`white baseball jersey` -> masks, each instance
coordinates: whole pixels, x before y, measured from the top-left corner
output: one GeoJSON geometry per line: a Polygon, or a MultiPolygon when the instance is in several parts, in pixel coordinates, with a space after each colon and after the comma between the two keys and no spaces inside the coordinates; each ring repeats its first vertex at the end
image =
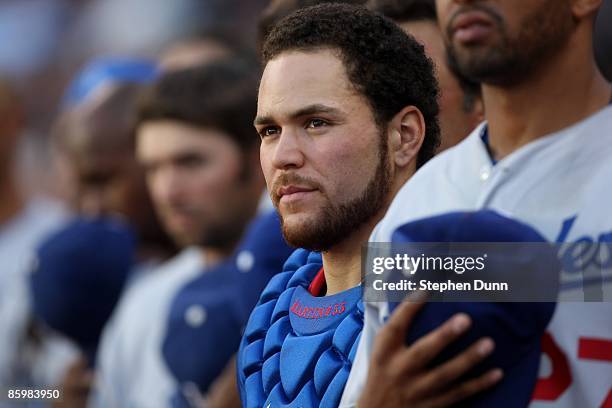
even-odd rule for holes
{"type": "Polygon", "coordinates": [[[98,353],[94,391],[89,406],[102,408],[111,407],[149,408],[169,406],[170,398],[176,387],[176,381],[168,370],[161,354],[162,346],[170,304],[179,289],[204,269],[203,254],[197,249],[191,248],[183,251],[178,255],[153,271],[137,280],[122,297],[116,310],[104,330],[98,353]]]}
{"type": "MultiPolygon", "coordinates": [[[[29,273],[32,269],[36,247],[50,233],[62,225],[66,215],[60,207],[53,202],[39,199],[30,201],[18,215],[0,227],[0,321],[1,325],[0,334],[0,389],[30,386],[42,386],[58,380],[67,364],[71,361],[75,354],[54,353],[50,354],[45,351],[48,347],[55,349],[55,340],[46,339],[42,347],[33,348],[26,340],[26,329],[31,317],[30,310],[29,273]]],[[[58,345],[62,348],[64,341],[58,340],[58,345]]],[[[67,349],[76,350],[67,345],[67,349]]]]}
{"type": "MultiPolygon", "coordinates": [[[[583,121],[556,133],[536,140],[517,150],[494,165],[481,136],[486,125],[481,125],[463,142],[430,161],[400,190],[386,215],[373,232],[370,242],[388,242],[397,227],[417,219],[453,211],[470,211],[489,208],[528,223],[553,242],[580,243],[585,253],[595,253],[599,243],[612,242],[612,107],[608,107],[583,121]]],[[[543,340],[543,353],[539,380],[534,394],[533,407],[612,407],[612,303],[598,303],[560,302],[543,340]]],[[[374,337],[386,312],[386,304],[368,304],[366,308],[365,325],[354,366],[345,390],[341,406],[353,407],[365,382],[368,361],[374,337]]],[[[570,276],[564,272],[561,299],[576,294],[575,286],[582,281],[582,275],[570,276]]],[[[609,300],[612,293],[612,270],[611,265],[603,272],[604,290],[609,300]]],[[[591,262],[598,262],[593,258],[586,257],[591,262]]]]}

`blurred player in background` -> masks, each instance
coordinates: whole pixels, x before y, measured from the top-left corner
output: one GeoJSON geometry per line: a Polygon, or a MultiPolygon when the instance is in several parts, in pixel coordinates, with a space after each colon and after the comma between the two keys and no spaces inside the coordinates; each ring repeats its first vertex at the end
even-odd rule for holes
{"type": "Polygon", "coordinates": [[[147,181],[156,210],[166,230],[184,251],[139,283],[122,301],[101,344],[93,405],[101,407],[115,406],[146,407],[168,405],[177,386],[162,358],[162,344],[170,303],[180,288],[202,271],[214,267],[232,254],[250,219],[256,214],[263,191],[263,179],[258,161],[257,144],[251,125],[255,110],[257,65],[245,58],[233,57],[222,61],[170,72],[163,76],[145,93],[139,111],[137,126],[137,157],[145,169],[147,181]]]}
{"type": "MultiPolygon", "coordinates": [[[[609,406],[612,402],[612,323],[610,319],[611,304],[600,301],[610,300],[611,269],[597,257],[608,254],[612,225],[608,194],[612,172],[612,112],[609,106],[612,90],[596,66],[593,53],[593,24],[601,1],[512,0],[480,1],[436,0],[439,22],[451,59],[465,76],[481,82],[487,123],[479,127],[462,143],[433,160],[402,188],[370,239],[374,242],[388,242],[396,228],[412,220],[449,211],[491,208],[513,216],[534,226],[551,242],[565,243],[559,254],[566,270],[561,276],[561,299],[571,299],[584,302],[560,303],[542,343],[541,377],[534,391],[532,406],[541,407],[609,406]]],[[[385,309],[373,304],[366,311],[366,332],[379,326],[385,309]]],[[[356,373],[349,382],[348,392],[357,394],[364,382],[356,373]]],[[[369,355],[371,342],[363,336],[358,354],[369,355]]],[[[365,372],[365,363],[353,373],[365,372]]]]}
{"type": "Polygon", "coordinates": [[[368,6],[371,10],[379,12],[395,21],[404,31],[413,36],[424,45],[427,55],[433,60],[440,89],[440,110],[439,119],[441,131],[441,142],[438,152],[453,146],[465,138],[483,119],[483,107],[479,83],[469,80],[448,64],[442,33],[438,27],[435,0],[369,0],[368,6]]]}
{"type": "Polygon", "coordinates": [[[85,67],[66,92],[63,109],[53,129],[52,136],[67,200],[77,214],[86,217],[122,217],[134,228],[138,236],[141,262],[155,264],[168,258],[174,251],[173,245],[160,226],[147,190],[143,172],[136,160],[134,148],[134,129],[136,114],[136,100],[144,85],[154,80],[157,74],[157,69],[154,63],[145,60],[122,58],[107,58],[92,61],[85,67]]]}
{"type": "Polygon", "coordinates": [[[134,147],[134,129],[136,113],[136,99],[143,86],[157,76],[157,68],[151,61],[133,58],[101,58],[88,63],[70,85],[65,93],[61,112],[52,130],[52,140],[64,198],[76,217],[44,244],[32,289],[38,318],[48,326],[57,329],[71,339],[87,337],[93,345],[82,347],[83,341],[77,341],[85,354],[72,363],[62,383],[65,401],[83,405],[91,385],[93,358],[101,327],[113,308],[125,280],[131,283],[175,253],[175,248],[157,220],[146,186],[143,173],[135,158],[134,147]],[[103,239],[97,247],[94,237],[106,237],[114,231],[118,237],[135,235],[134,253],[117,252],[113,254],[106,253],[103,239]],[[104,276],[95,276],[103,265],[110,265],[117,265],[104,276]],[[94,312],[87,321],[77,322],[93,307],[94,312]],[[129,274],[123,277],[126,264],[130,266],[129,274]],[[73,238],[80,233],[85,237],[82,241],[73,238]],[[53,287],[43,282],[55,281],[53,287]]]}
{"type": "Polygon", "coordinates": [[[28,198],[23,195],[16,181],[15,167],[16,151],[19,139],[24,128],[25,118],[18,96],[7,82],[0,80],[0,186],[2,199],[0,203],[0,261],[2,268],[0,275],[0,320],[2,327],[0,334],[0,389],[52,385],[61,376],[66,364],[73,355],[73,350],[51,339],[42,339],[31,331],[30,308],[30,300],[27,285],[27,277],[33,261],[33,253],[40,240],[63,223],[66,215],[56,204],[36,198],[28,198]]]}
{"type": "MultiPolygon", "coordinates": [[[[250,225],[236,253],[229,259],[186,284],[179,290],[170,307],[166,333],[163,345],[164,360],[177,382],[177,388],[172,398],[174,406],[198,406],[200,401],[210,407],[223,407],[240,406],[236,383],[235,359],[230,360],[220,374],[219,365],[228,361],[228,356],[235,353],[244,326],[252,309],[269,278],[280,270],[291,251],[282,237],[275,210],[265,208],[250,225]],[[201,310],[206,315],[204,319],[193,319],[201,310]],[[224,313],[215,313],[221,309],[225,309],[224,313]]],[[[212,31],[191,37],[168,48],[160,57],[159,70],[170,71],[208,62],[235,54],[246,55],[252,54],[232,36],[220,31],[212,31]]]]}
{"type": "Polygon", "coordinates": [[[164,358],[179,385],[173,400],[173,407],[199,407],[198,401],[205,401],[207,408],[227,408],[240,406],[236,382],[235,358],[228,362],[237,351],[243,331],[253,307],[270,278],[276,274],[293,251],[282,237],[279,217],[275,210],[268,209],[256,218],[249,226],[235,254],[219,265],[209,269],[183,287],[174,300],[170,310],[166,334],[163,345],[164,358]]]}

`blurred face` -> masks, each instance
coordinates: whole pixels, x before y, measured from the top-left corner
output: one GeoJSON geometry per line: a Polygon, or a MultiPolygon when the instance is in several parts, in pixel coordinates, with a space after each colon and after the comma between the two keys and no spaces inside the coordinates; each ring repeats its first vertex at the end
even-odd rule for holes
{"type": "MultiPolygon", "coordinates": [[[[110,152],[102,152],[76,155],[71,161],[72,165],[71,174],[73,189],[73,201],[74,205],[80,213],[90,216],[98,216],[116,213],[130,218],[136,211],[132,211],[130,201],[136,198],[134,191],[138,190],[142,191],[143,177],[133,157],[129,152],[110,152]]],[[[142,203],[145,198],[140,198],[137,202],[142,203]]]]}
{"type": "Polygon", "coordinates": [[[486,0],[478,1],[456,0],[436,0],[439,22],[449,48],[450,58],[467,77],[486,83],[502,85],[510,85],[530,74],[541,62],[546,60],[567,45],[569,37],[575,27],[570,2],[565,0],[486,0]]]}
{"type": "Polygon", "coordinates": [[[371,221],[383,207],[391,186],[387,142],[377,125],[367,101],[351,87],[341,60],[330,49],[310,52],[285,52],[266,64],[260,85],[256,128],[262,139],[260,154],[262,167],[270,195],[281,216],[284,236],[291,245],[319,251],[327,250],[342,241],[358,228],[371,221]]]}
{"type": "Polygon", "coordinates": [[[245,199],[243,154],[238,147],[228,136],[217,130],[198,128],[173,121],[153,121],[142,124],[137,133],[137,155],[140,162],[144,165],[148,184],[158,215],[168,233],[181,246],[196,245],[223,248],[234,243],[239,237],[246,222],[251,215],[246,208],[252,205],[249,199],[245,199]]]}
{"type": "Polygon", "coordinates": [[[90,217],[111,216],[118,215],[125,218],[137,231],[140,244],[147,245],[152,244],[166,247],[169,243],[168,237],[162,231],[154,211],[146,185],[143,171],[136,161],[134,149],[131,141],[132,135],[119,118],[114,122],[115,117],[111,115],[103,119],[88,116],[88,112],[78,109],[62,113],[56,135],[54,155],[59,177],[59,188],[71,207],[81,215],[90,217]]]}
{"type": "Polygon", "coordinates": [[[432,60],[435,65],[436,74],[441,92],[439,103],[440,107],[439,119],[441,130],[441,143],[438,152],[453,146],[465,138],[480,120],[478,112],[474,111],[467,111],[464,107],[464,93],[459,82],[449,69],[446,60],[446,53],[442,34],[435,22],[428,20],[406,22],[399,25],[407,33],[411,35],[425,47],[426,53],[432,60]]]}

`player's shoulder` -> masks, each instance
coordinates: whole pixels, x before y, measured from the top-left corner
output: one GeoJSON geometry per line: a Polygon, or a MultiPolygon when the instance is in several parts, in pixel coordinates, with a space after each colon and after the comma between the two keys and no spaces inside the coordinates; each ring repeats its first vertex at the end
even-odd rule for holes
{"type": "Polygon", "coordinates": [[[394,198],[387,212],[370,237],[370,242],[384,242],[388,241],[393,230],[398,226],[415,219],[444,212],[451,208],[462,208],[466,206],[466,198],[471,196],[469,192],[480,179],[479,176],[484,164],[490,161],[481,137],[484,124],[482,124],[460,143],[438,154],[418,170],[402,187],[394,198]]]}
{"type": "Polygon", "coordinates": [[[482,123],[473,130],[466,138],[456,145],[438,154],[422,166],[405,184],[402,189],[412,192],[426,193],[432,191],[432,187],[439,189],[445,189],[447,184],[456,184],[456,178],[461,176],[462,181],[470,173],[478,173],[482,167],[482,163],[490,160],[486,148],[483,143],[481,135],[486,124],[482,123]]]}
{"type": "Polygon", "coordinates": [[[35,198],[27,202],[22,212],[0,228],[0,236],[7,240],[23,242],[29,245],[36,244],[40,239],[58,229],[65,223],[68,218],[68,214],[60,204],[52,200],[48,199],[35,198]]]}
{"type": "Polygon", "coordinates": [[[190,271],[200,268],[204,266],[200,253],[194,248],[189,248],[182,251],[174,257],[154,268],[144,276],[134,285],[133,292],[136,293],[148,292],[155,288],[165,286],[172,283],[173,281],[181,279],[181,275],[186,274],[190,271]]]}
{"type": "Polygon", "coordinates": [[[602,151],[606,152],[612,150],[612,117],[612,106],[611,104],[581,121],[560,131],[559,134],[566,136],[562,138],[564,142],[570,145],[580,145],[582,151],[591,151],[593,152],[602,151]]]}
{"type": "Polygon", "coordinates": [[[607,163],[612,163],[609,159],[612,151],[612,104],[588,119],[584,125],[585,132],[590,138],[589,143],[593,152],[599,152],[600,159],[607,163]]]}
{"type": "Polygon", "coordinates": [[[601,178],[608,179],[612,168],[612,162],[610,158],[612,154],[612,105],[559,132],[552,137],[558,142],[552,144],[553,150],[548,153],[562,157],[566,160],[572,160],[568,164],[576,174],[582,174],[590,180],[601,178]]]}
{"type": "Polygon", "coordinates": [[[163,303],[163,299],[171,295],[180,284],[187,281],[199,271],[204,265],[199,251],[191,248],[184,250],[173,258],[169,260],[150,271],[146,272],[146,276],[142,276],[128,288],[121,298],[114,317],[119,322],[132,321],[134,316],[141,318],[149,312],[156,305],[163,303]]]}
{"type": "MultiPolygon", "coordinates": [[[[611,104],[596,112],[580,123],[588,130],[609,130],[612,123],[612,104],[611,104]]],[[[605,132],[608,134],[610,132],[605,132]]]]}
{"type": "Polygon", "coordinates": [[[31,200],[28,205],[27,213],[33,222],[35,222],[43,228],[55,227],[61,224],[67,220],[69,216],[69,213],[63,205],[57,201],[49,198],[42,197],[38,197],[31,200]]]}

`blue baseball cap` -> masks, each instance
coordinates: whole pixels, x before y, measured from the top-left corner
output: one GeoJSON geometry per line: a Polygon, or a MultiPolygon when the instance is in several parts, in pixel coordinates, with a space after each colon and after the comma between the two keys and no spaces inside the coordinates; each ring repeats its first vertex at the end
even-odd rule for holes
{"type": "Polygon", "coordinates": [[[92,362],[103,327],[109,318],[120,296],[129,273],[134,263],[136,242],[134,233],[125,223],[109,219],[90,219],[76,218],[46,239],[37,250],[35,263],[30,279],[34,315],[48,326],[72,339],[88,356],[92,362]]]}
{"type": "Polygon", "coordinates": [[[154,61],[143,59],[123,57],[108,57],[93,60],[87,64],[70,84],[63,97],[63,104],[64,108],[70,108],[82,103],[96,90],[103,85],[111,83],[127,83],[146,84],[155,80],[158,75],[158,68],[154,61]]]}
{"type": "Polygon", "coordinates": [[[280,223],[276,210],[256,217],[249,226],[236,252],[227,260],[207,270],[183,287],[173,300],[168,317],[167,329],[162,348],[163,357],[169,369],[181,387],[172,398],[172,406],[189,406],[189,398],[183,390],[196,387],[201,393],[205,393],[224,368],[232,356],[237,352],[243,331],[251,311],[270,278],[277,273],[281,272],[285,261],[293,251],[282,238],[280,223]]]}
{"type": "MultiPolygon", "coordinates": [[[[495,343],[495,349],[489,357],[468,374],[471,378],[494,368],[501,368],[504,373],[503,379],[492,388],[462,402],[462,406],[479,407],[520,407],[529,405],[537,379],[541,355],[540,343],[546,328],[552,317],[555,307],[554,302],[532,302],[528,303],[508,302],[428,302],[416,317],[407,334],[406,343],[411,344],[436,328],[457,313],[466,313],[472,320],[472,325],[468,332],[444,350],[431,365],[437,365],[450,359],[463,351],[479,339],[486,336],[492,338],[495,343]]],[[[418,220],[399,227],[392,235],[393,243],[515,243],[546,243],[545,239],[532,227],[489,210],[472,212],[455,212],[418,220]]],[[[518,246],[520,252],[514,257],[504,257],[498,260],[488,259],[486,264],[493,263],[493,274],[497,269],[507,271],[530,264],[533,271],[537,272],[539,266],[557,271],[561,270],[554,247],[550,245],[540,245],[537,250],[530,249],[529,245],[518,246]]],[[[558,290],[558,281],[550,280],[553,290],[558,290]]],[[[390,304],[390,309],[396,308],[397,304],[390,304]]]]}

